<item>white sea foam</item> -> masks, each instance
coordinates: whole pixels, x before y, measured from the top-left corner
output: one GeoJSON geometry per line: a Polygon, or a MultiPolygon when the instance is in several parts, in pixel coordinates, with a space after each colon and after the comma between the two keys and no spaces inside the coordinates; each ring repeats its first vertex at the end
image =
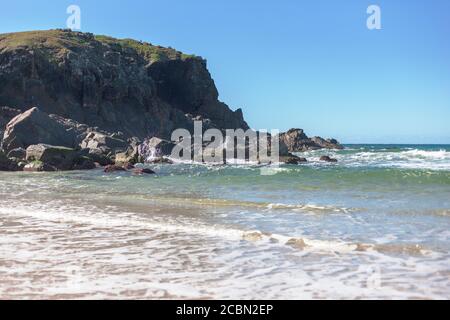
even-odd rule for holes
{"type": "MultiPolygon", "coordinates": [[[[258,230],[248,230],[216,225],[203,224],[198,221],[180,220],[170,221],[154,221],[137,216],[132,213],[124,212],[120,213],[120,216],[104,213],[95,209],[91,211],[85,208],[81,208],[67,206],[56,209],[49,207],[44,208],[40,207],[34,208],[16,206],[12,208],[0,207],[0,215],[11,215],[31,217],[42,220],[60,223],[67,223],[88,224],[96,227],[109,228],[125,228],[134,230],[137,228],[151,230],[160,232],[179,233],[183,233],[189,235],[197,235],[205,237],[222,238],[229,240],[243,240],[274,242],[273,240],[281,244],[288,245],[290,241],[302,241],[305,245],[301,250],[339,252],[343,253],[357,250],[363,248],[365,252],[370,249],[377,249],[376,245],[366,244],[362,245],[339,240],[327,241],[270,233],[258,230]]],[[[327,207],[310,205],[301,207],[316,210],[328,210],[327,207]]],[[[431,251],[419,248],[418,253],[430,255],[431,251]]]]}
{"type": "Polygon", "coordinates": [[[322,241],[219,226],[149,221],[133,215],[90,211],[69,207],[56,209],[46,208],[8,208],[2,206],[0,213],[3,224],[0,228],[1,263],[2,283],[0,287],[0,296],[4,298],[154,298],[170,299],[175,298],[271,298],[275,299],[314,298],[410,298],[415,297],[446,298],[448,280],[442,283],[442,277],[436,274],[436,268],[445,270],[444,264],[436,262],[432,268],[412,256],[406,260],[381,253],[366,245],[363,250],[357,250],[359,246],[343,241],[322,241]],[[382,284],[370,285],[375,271],[382,284]],[[379,268],[373,269],[374,260],[379,268]]]}
{"type": "MultiPolygon", "coordinates": [[[[112,206],[101,208],[83,203],[78,206],[72,205],[65,200],[54,200],[47,203],[26,202],[23,206],[4,202],[0,204],[0,235],[2,284],[0,284],[0,296],[4,298],[28,297],[55,298],[236,298],[288,298],[359,298],[370,297],[409,298],[413,297],[442,298],[446,296],[448,285],[436,271],[446,272],[446,261],[433,252],[413,246],[380,246],[376,244],[360,244],[342,240],[321,240],[299,235],[273,233],[219,224],[209,224],[194,218],[171,218],[167,216],[140,215],[112,206]],[[387,283],[380,287],[367,287],[366,283],[373,274],[374,262],[381,269],[379,277],[387,283]],[[398,257],[399,253],[406,254],[406,259],[398,257]]],[[[303,210],[330,210],[327,206],[299,205],[303,210]]],[[[286,205],[274,203],[266,206],[271,210],[286,205]]]]}
{"type": "Polygon", "coordinates": [[[353,167],[369,166],[376,167],[396,168],[415,169],[446,170],[450,170],[450,152],[443,149],[439,150],[426,150],[406,148],[402,151],[395,151],[388,149],[379,149],[367,150],[367,148],[362,148],[358,150],[354,149],[347,149],[343,151],[329,150],[325,151],[321,150],[303,153],[302,156],[306,156],[312,165],[330,165],[320,161],[320,157],[325,153],[338,160],[338,165],[353,167]]]}

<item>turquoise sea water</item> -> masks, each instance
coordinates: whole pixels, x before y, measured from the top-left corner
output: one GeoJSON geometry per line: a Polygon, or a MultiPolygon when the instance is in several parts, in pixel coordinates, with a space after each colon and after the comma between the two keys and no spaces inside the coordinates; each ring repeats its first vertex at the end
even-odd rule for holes
{"type": "Polygon", "coordinates": [[[211,166],[195,164],[153,165],[156,176],[134,176],[129,173],[104,174],[101,170],[36,174],[24,173],[0,173],[0,297],[7,298],[217,298],[450,298],[450,145],[349,145],[342,151],[313,151],[300,154],[310,161],[304,165],[285,165],[264,167],[264,176],[259,166],[211,166]],[[319,162],[321,154],[338,158],[337,164],[319,162]]]}

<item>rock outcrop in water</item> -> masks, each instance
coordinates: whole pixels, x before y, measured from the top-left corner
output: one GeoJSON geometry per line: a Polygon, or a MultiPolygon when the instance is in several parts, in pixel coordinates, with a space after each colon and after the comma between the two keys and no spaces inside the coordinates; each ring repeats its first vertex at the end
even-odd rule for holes
{"type": "Polygon", "coordinates": [[[72,147],[76,146],[76,137],[74,131],[68,131],[63,125],[51,118],[45,113],[36,108],[32,108],[12,119],[7,125],[4,133],[2,147],[7,152],[17,148],[26,148],[31,145],[43,142],[53,145],[72,147]]]}
{"type": "Polygon", "coordinates": [[[314,137],[310,138],[306,135],[302,129],[291,129],[284,133],[280,134],[280,142],[285,144],[290,152],[302,152],[311,150],[326,149],[343,149],[343,147],[337,140],[333,139],[329,139],[327,140],[320,137],[314,137]]]}
{"type": "MultiPolygon", "coordinates": [[[[117,164],[135,163],[151,158],[166,162],[162,157],[170,154],[174,144],[169,141],[173,130],[183,128],[193,132],[194,121],[203,121],[203,130],[214,128],[221,130],[230,129],[249,129],[241,110],[232,111],[227,105],[219,101],[217,89],[207,69],[205,60],[197,56],[187,55],[175,50],[129,39],[120,39],[66,30],[52,30],[4,34],[0,35],[0,107],[0,126],[2,161],[0,170],[20,170],[43,171],[93,168],[95,164],[103,166],[117,164]],[[58,158],[66,148],[73,150],[74,156],[59,163],[58,158]],[[30,151],[42,150],[42,156],[29,156],[30,151]],[[49,151],[52,157],[48,158],[49,151]]],[[[341,146],[336,141],[317,138],[308,138],[302,133],[290,131],[280,136],[280,154],[291,163],[304,162],[288,152],[341,146]]]]}
{"type": "Polygon", "coordinates": [[[240,128],[248,129],[241,110],[233,111],[225,104],[219,101],[217,89],[206,67],[206,61],[200,57],[184,54],[175,50],[129,39],[120,39],[66,30],[52,30],[4,34],[0,35],[0,105],[7,106],[0,109],[0,133],[3,138],[2,148],[7,151],[40,143],[77,148],[87,148],[93,159],[107,165],[107,160],[101,159],[104,155],[113,160],[115,153],[126,153],[130,143],[153,137],[169,140],[172,130],[179,128],[192,129],[194,120],[202,120],[205,128],[234,129],[240,128]]]}

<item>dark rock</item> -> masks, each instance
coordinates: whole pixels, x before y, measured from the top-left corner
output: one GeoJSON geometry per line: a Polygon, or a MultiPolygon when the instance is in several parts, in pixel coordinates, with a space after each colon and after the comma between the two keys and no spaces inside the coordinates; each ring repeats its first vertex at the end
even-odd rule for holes
{"type": "Polygon", "coordinates": [[[338,161],[337,159],[331,158],[328,156],[322,156],[321,158],[320,156],[320,161],[323,161],[333,163],[337,163],[338,161]]]}
{"type": "Polygon", "coordinates": [[[115,163],[119,165],[127,163],[135,164],[143,161],[142,157],[139,155],[139,151],[138,146],[130,146],[126,152],[118,153],[115,156],[115,163]]]}
{"type": "Polygon", "coordinates": [[[280,134],[280,144],[283,143],[287,146],[289,152],[301,152],[305,151],[323,149],[323,148],[330,149],[343,149],[343,146],[341,145],[334,139],[325,140],[325,139],[318,137],[309,138],[302,129],[291,129],[285,133],[280,134]]]}
{"type": "Polygon", "coordinates": [[[75,149],[57,146],[42,144],[29,146],[26,151],[26,159],[29,161],[38,161],[44,163],[53,167],[59,170],[70,170],[74,167],[74,162],[77,156],[77,152],[75,149]]]}
{"type": "Polygon", "coordinates": [[[312,143],[313,142],[318,146],[322,148],[329,149],[336,149],[341,150],[344,148],[337,140],[333,139],[324,139],[320,137],[315,137],[311,138],[312,143]]]}
{"type": "Polygon", "coordinates": [[[280,162],[287,164],[292,164],[296,165],[298,164],[307,162],[308,161],[304,158],[299,157],[292,155],[288,155],[290,156],[280,156],[280,162]]]}
{"type": "Polygon", "coordinates": [[[58,115],[53,114],[49,114],[49,117],[57,122],[64,127],[67,132],[75,137],[75,145],[78,147],[85,138],[87,134],[95,130],[94,128],[90,128],[85,124],[80,123],[72,119],[68,119],[58,115]]]}
{"type": "Polygon", "coordinates": [[[126,171],[126,169],[124,167],[115,165],[109,165],[105,167],[104,171],[105,173],[120,172],[126,171]]]}
{"type": "Polygon", "coordinates": [[[280,141],[282,141],[287,147],[290,152],[292,152],[303,151],[304,145],[308,142],[308,138],[302,129],[291,129],[285,133],[280,134],[280,141]]]}
{"type": "Polygon", "coordinates": [[[59,123],[37,108],[32,108],[15,117],[7,124],[3,139],[3,150],[8,151],[18,148],[26,148],[31,145],[35,145],[41,143],[52,145],[59,145],[67,147],[73,147],[75,143],[75,136],[73,132],[69,132],[59,123]]]}
{"type": "Polygon", "coordinates": [[[155,158],[158,158],[166,156],[170,156],[175,145],[175,144],[169,141],[155,137],[150,139],[146,139],[143,143],[139,145],[138,150],[139,156],[143,158],[144,161],[150,161],[155,158]]]}
{"type": "Polygon", "coordinates": [[[135,166],[133,164],[129,163],[125,163],[122,167],[126,169],[126,170],[130,170],[135,168],[135,166]]]}
{"type": "Polygon", "coordinates": [[[74,162],[72,169],[75,170],[89,170],[97,168],[95,163],[92,159],[87,156],[82,156],[75,159],[74,162]]]}
{"type": "Polygon", "coordinates": [[[87,151],[87,152],[86,156],[93,160],[93,161],[97,163],[101,166],[105,166],[109,165],[114,164],[114,162],[112,158],[102,153],[102,151],[98,149],[83,149],[83,151],[87,151]]]}
{"type": "Polygon", "coordinates": [[[147,162],[147,163],[154,164],[173,164],[173,161],[167,158],[161,157],[157,158],[154,158],[148,161],[147,162]]]}
{"type": "Polygon", "coordinates": [[[26,150],[23,148],[17,148],[12,150],[7,154],[8,158],[14,158],[20,160],[25,160],[26,158],[26,150]]]}
{"type": "Polygon", "coordinates": [[[107,155],[126,150],[128,147],[128,143],[122,139],[109,135],[103,133],[95,132],[90,132],[80,144],[81,148],[84,148],[92,150],[96,150],[95,153],[107,155]]]}
{"type": "Polygon", "coordinates": [[[24,168],[28,163],[24,161],[19,161],[17,164],[17,171],[23,171],[24,168]]]}
{"type": "Polygon", "coordinates": [[[0,149],[0,171],[14,171],[18,170],[17,164],[6,156],[0,149]]]}
{"type": "Polygon", "coordinates": [[[136,175],[152,174],[156,174],[155,173],[153,170],[146,168],[139,168],[134,170],[133,169],[133,173],[136,175]]]}
{"type": "Polygon", "coordinates": [[[290,238],[286,243],[286,245],[290,246],[296,249],[303,250],[307,247],[307,246],[304,240],[300,238],[290,238]]]}

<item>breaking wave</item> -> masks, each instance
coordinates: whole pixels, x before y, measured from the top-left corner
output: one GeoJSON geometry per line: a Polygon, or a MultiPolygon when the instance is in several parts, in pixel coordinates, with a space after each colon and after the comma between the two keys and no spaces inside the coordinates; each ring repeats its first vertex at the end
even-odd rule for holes
{"type": "Polygon", "coordinates": [[[450,151],[445,149],[433,150],[426,150],[414,148],[398,148],[394,149],[384,148],[350,148],[340,151],[325,151],[321,150],[302,153],[302,156],[306,156],[315,164],[324,164],[319,161],[320,156],[325,153],[337,159],[340,165],[351,167],[360,167],[365,166],[372,167],[393,168],[416,169],[445,170],[450,170],[450,151]]]}

